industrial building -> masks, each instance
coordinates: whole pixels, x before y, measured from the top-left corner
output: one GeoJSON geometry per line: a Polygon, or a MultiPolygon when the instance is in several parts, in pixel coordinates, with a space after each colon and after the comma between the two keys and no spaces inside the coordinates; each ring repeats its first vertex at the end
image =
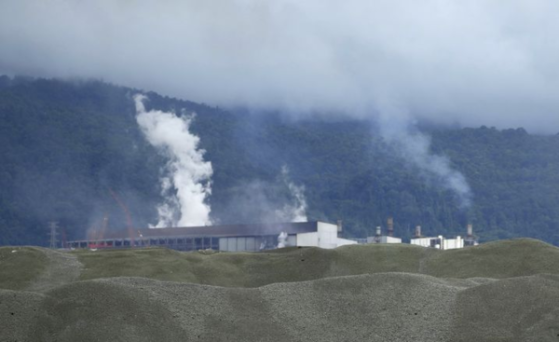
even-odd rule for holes
{"type": "MultiPolygon", "coordinates": [[[[473,246],[478,245],[477,239],[473,234],[473,226],[468,223],[467,230],[467,234],[465,238],[458,236],[454,238],[444,238],[443,236],[425,237],[421,235],[421,226],[417,226],[415,232],[415,237],[410,240],[410,244],[419,246],[439,249],[444,250],[464,248],[466,246],[473,246]]],[[[387,221],[387,235],[382,235],[382,229],[379,225],[376,229],[375,236],[370,236],[366,238],[366,243],[380,243],[384,244],[388,243],[391,244],[395,243],[397,244],[402,243],[402,239],[394,236],[394,223],[393,218],[389,217],[387,221]]]]}
{"type": "Polygon", "coordinates": [[[342,230],[341,221],[335,224],[318,221],[309,222],[270,224],[231,225],[146,229],[129,229],[128,231],[108,232],[103,235],[105,236],[67,242],[70,248],[121,248],[159,246],[184,251],[191,251],[208,249],[233,252],[248,251],[257,251],[292,246],[305,247],[335,248],[344,245],[354,244],[358,242],[337,237],[342,230]]]}
{"type": "MultiPolygon", "coordinates": [[[[383,235],[381,226],[376,227],[376,234],[365,239],[352,240],[340,238],[339,234],[343,231],[341,221],[335,224],[318,221],[289,223],[265,224],[230,225],[190,227],[133,229],[95,234],[84,240],[69,241],[66,246],[70,248],[83,248],[96,249],[142,247],[158,246],[183,251],[210,250],[234,252],[252,252],[287,247],[318,247],[328,249],[359,243],[392,244],[402,244],[402,239],[394,236],[394,222],[392,218],[387,219],[387,234],[383,235]]],[[[440,236],[424,237],[421,233],[421,226],[416,226],[415,237],[410,240],[410,244],[419,246],[444,250],[463,248],[467,246],[473,246],[478,244],[471,224],[468,224],[466,237],[447,238],[440,236]]]]}
{"type": "Polygon", "coordinates": [[[459,236],[453,239],[448,239],[441,236],[436,237],[425,237],[413,238],[410,240],[410,244],[425,247],[429,247],[443,250],[464,248],[464,240],[459,236]]]}
{"type": "Polygon", "coordinates": [[[473,234],[473,227],[470,223],[467,227],[467,234],[466,238],[462,238],[461,236],[457,236],[452,239],[441,236],[431,237],[423,237],[421,234],[421,226],[416,226],[415,237],[410,240],[410,244],[415,245],[426,247],[434,248],[444,250],[465,248],[463,247],[468,246],[473,246],[478,244],[478,243],[473,234]]]}
{"type": "Polygon", "coordinates": [[[387,225],[388,231],[387,235],[382,235],[382,228],[379,226],[376,227],[376,231],[375,236],[369,237],[367,237],[367,243],[398,243],[396,244],[402,243],[402,239],[397,237],[394,237],[394,222],[392,217],[390,217],[387,221],[387,225]]]}

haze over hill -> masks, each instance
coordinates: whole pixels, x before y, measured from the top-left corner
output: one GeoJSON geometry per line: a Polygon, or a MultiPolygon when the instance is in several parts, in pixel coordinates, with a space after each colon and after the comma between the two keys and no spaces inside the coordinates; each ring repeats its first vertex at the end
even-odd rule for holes
{"type": "MultiPolygon", "coordinates": [[[[212,192],[207,201],[211,206],[211,220],[216,223],[244,223],[277,221],[286,214],[275,216],[274,212],[302,205],[288,184],[303,188],[308,219],[343,220],[346,235],[360,237],[369,235],[391,215],[395,218],[397,236],[410,237],[416,224],[422,224],[424,234],[464,234],[466,222],[472,222],[482,240],[520,236],[534,237],[557,244],[559,221],[559,136],[532,136],[522,129],[500,130],[484,127],[473,129],[443,129],[434,125],[421,128],[433,138],[429,154],[448,155],[449,166],[464,175],[470,184],[473,196],[472,207],[464,208],[455,192],[441,186],[439,177],[425,174],[417,165],[411,164],[389,144],[370,122],[359,120],[327,121],[315,119],[292,121],[277,115],[254,115],[246,112],[226,111],[208,106],[147,93],[146,108],[197,114],[190,124],[190,131],[199,138],[200,148],[206,151],[202,158],[212,164],[212,192]],[[282,172],[285,166],[290,170],[288,183],[282,172]]],[[[33,80],[0,78],[0,139],[2,150],[0,157],[0,244],[46,244],[47,221],[58,220],[65,230],[67,239],[83,238],[90,227],[99,227],[107,215],[110,230],[127,227],[127,218],[115,194],[129,211],[133,227],[144,227],[157,223],[157,206],[164,202],[160,186],[161,169],[169,160],[147,141],[136,120],[136,111],[132,97],[138,90],[92,81],[33,80]]]]}
{"type": "Polygon", "coordinates": [[[558,4],[553,0],[471,2],[352,0],[339,4],[321,1],[220,0],[201,4],[197,1],[109,1],[6,0],[0,6],[0,73],[69,79],[98,79],[227,108],[226,112],[194,103],[163,99],[154,93],[147,110],[201,112],[196,120],[183,126],[193,130],[191,150],[181,154],[176,140],[153,146],[147,131],[138,132],[129,101],[138,91],[83,82],[70,91],[58,82],[24,87],[21,79],[3,95],[7,145],[16,148],[3,156],[11,169],[5,172],[3,227],[14,226],[2,241],[19,244],[48,219],[62,219],[71,237],[82,232],[109,211],[114,223],[123,222],[105,200],[106,188],[122,210],[135,212],[127,221],[144,226],[184,222],[257,221],[263,218],[264,207],[275,213],[287,208],[308,208],[300,217],[347,221],[349,235],[364,235],[390,215],[395,217],[402,236],[407,237],[415,224],[423,224],[429,232],[459,232],[471,220],[483,239],[528,235],[557,243],[556,136],[533,137],[527,134],[556,134],[559,130],[558,70],[559,44],[548,34],[558,28],[558,4]],[[194,150],[207,166],[203,178],[184,165],[194,150]],[[171,209],[196,207],[205,213],[194,220],[171,209]],[[65,157],[58,154],[59,148],[76,142],[65,157]],[[288,183],[278,176],[284,167],[291,171],[288,183]],[[162,175],[155,175],[155,164],[168,167],[162,175]],[[28,154],[37,154],[37,164],[29,163],[28,154]],[[69,136],[54,139],[46,130],[69,136]],[[126,164],[126,172],[115,171],[119,163],[126,164]],[[38,133],[40,121],[51,127],[38,133]],[[186,173],[179,175],[169,170],[178,167],[186,173]],[[211,191],[212,208],[205,206],[211,191]]]}
{"type": "Polygon", "coordinates": [[[289,111],[296,117],[312,114],[365,118],[374,118],[387,126],[412,125],[414,119],[477,127],[482,125],[495,126],[502,129],[523,127],[531,132],[559,133],[558,69],[559,47],[551,32],[559,32],[559,6],[555,0],[472,1],[466,2],[429,0],[419,3],[412,0],[384,1],[351,0],[340,3],[318,0],[220,0],[204,3],[194,0],[152,0],[116,2],[109,0],[100,0],[93,3],[75,0],[4,0],[0,12],[0,72],[45,77],[94,77],[124,85],[157,91],[167,95],[229,107],[242,105],[254,109],[289,111]]]}

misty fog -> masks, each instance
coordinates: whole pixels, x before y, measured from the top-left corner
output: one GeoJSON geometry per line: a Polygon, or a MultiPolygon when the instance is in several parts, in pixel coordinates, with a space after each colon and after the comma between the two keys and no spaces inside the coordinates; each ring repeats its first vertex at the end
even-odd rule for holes
{"type": "Polygon", "coordinates": [[[554,35],[559,29],[559,3],[552,0],[447,1],[433,0],[422,1],[352,0],[341,2],[318,0],[297,1],[293,0],[125,1],[100,0],[93,2],[70,0],[4,0],[0,12],[0,73],[53,77],[89,77],[160,92],[172,96],[223,106],[243,106],[284,111],[296,116],[314,114],[367,117],[404,115],[406,120],[426,119],[432,122],[470,126],[523,127],[534,133],[555,133],[559,131],[558,66],[559,44],[554,35]],[[397,112],[382,112],[387,103],[403,109],[397,112]]]}

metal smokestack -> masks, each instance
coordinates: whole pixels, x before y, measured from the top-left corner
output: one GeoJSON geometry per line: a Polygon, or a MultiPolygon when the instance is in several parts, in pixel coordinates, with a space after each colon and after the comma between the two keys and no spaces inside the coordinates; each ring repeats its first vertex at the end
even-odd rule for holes
{"type": "Polygon", "coordinates": [[[394,224],[392,216],[387,219],[388,235],[390,237],[392,237],[394,234],[394,224]]]}
{"type": "Polygon", "coordinates": [[[468,224],[467,227],[467,235],[465,239],[464,240],[464,245],[467,246],[476,246],[478,243],[476,238],[473,233],[473,226],[472,224],[468,224]]]}
{"type": "Polygon", "coordinates": [[[419,225],[417,225],[415,229],[415,236],[416,238],[420,238],[421,236],[421,226],[419,225]]]}
{"type": "Polygon", "coordinates": [[[381,226],[377,226],[376,229],[376,233],[374,238],[374,242],[377,243],[381,243],[381,237],[382,233],[381,226]]]}

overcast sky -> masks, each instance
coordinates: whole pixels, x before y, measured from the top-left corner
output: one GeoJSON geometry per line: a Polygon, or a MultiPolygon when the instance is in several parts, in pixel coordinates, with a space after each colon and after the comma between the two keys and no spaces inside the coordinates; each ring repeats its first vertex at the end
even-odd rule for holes
{"type": "Polygon", "coordinates": [[[247,106],[303,112],[344,113],[344,115],[380,117],[389,121],[395,116],[407,118],[423,118],[442,123],[459,123],[466,126],[526,127],[530,132],[559,133],[559,0],[336,0],[30,0],[0,0],[0,72],[51,77],[94,77],[120,84],[158,91],[163,94],[221,106],[247,106]]]}

